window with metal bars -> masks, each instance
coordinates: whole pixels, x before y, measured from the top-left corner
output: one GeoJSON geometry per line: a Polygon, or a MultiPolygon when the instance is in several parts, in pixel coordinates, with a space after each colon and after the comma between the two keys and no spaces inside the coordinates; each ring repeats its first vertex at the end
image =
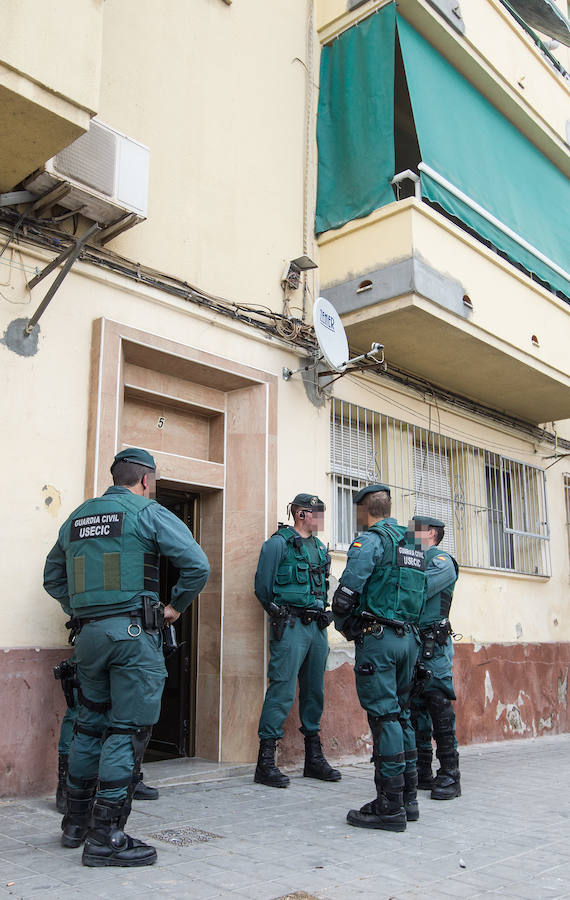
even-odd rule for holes
{"type": "Polygon", "coordinates": [[[524,574],[547,576],[551,574],[545,475],[543,470],[409,423],[333,398],[331,405],[331,461],[333,548],[346,550],[356,534],[356,518],[353,497],[363,485],[376,481],[390,485],[392,501],[392,515],[404,525],[414,514],[430,514],[446,522],[446,533],[442,544],[463,566],[496,569],[524,574]]]}

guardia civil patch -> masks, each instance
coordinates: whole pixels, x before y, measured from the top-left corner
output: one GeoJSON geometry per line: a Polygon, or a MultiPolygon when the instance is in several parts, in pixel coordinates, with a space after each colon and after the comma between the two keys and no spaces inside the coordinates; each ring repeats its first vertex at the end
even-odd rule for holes
{"type": "Polygon", "coordinates": [[[75,541],[93,538],[110,537],[116,537],[121,536],[123,528],[123,521],[125,512],[119,512],[101,513],[73,519],[71,523],[70,537],[70,541],[75,541]]]}
{"type": "Polygon", "coordinates": [[[397,551],[396,566],[403,568],[410,568],[419,571],[425,571],[425,556],[423,551],[406,547],[398,547],[397,551]]]}

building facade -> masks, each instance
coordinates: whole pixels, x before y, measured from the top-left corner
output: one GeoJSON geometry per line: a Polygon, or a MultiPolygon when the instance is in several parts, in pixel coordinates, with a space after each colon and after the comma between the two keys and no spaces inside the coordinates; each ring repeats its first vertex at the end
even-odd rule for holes
{"type": "MultiPolygon", "coordinates": [[[[147,0],[84,0],[50,6],[1,1],[7,36],[0,67],[0,308],[5,499],[2,625],[3,718],[1,794],[34,793],[52,787],[63,698],[50,670],[68,652],[63,614],[42,589],[42,565],[63,521],[82,500],[107,488],[112,455],[127,445],[145,446],[157,458],[159,499],[189,523],[212,563],[210,582],[180,627],[184,646],[170,666],[163,711],[150,748],[156,756],[195,756],[226,762],[252,762],[257,754],[257,723],[265,689],[268,651],[267,624],[252,587],[259,550],[298,491],[313,490],[327,501],[325,528],[338,578],[355,528],[351,496],[365,483],[379,479],[391,484],[397,518],[430,511],[448,522],[446,545],[463,569],[454,598],[458,731],[462,743],[567,730],[570,479],[569,269],[567,231],[569,61],[565,45],[550,51],[514,9],[497,0],[452,4],[419,0],[393,2],[171,0],[160,8],[147,0]],[[338,378],[317,370],[311,307],[322,293],[342,315],[353,357],[382,342],[385,362],[368,361],[338,378]],[[62,29],[72,56],[52,53],[62,29]]],[[[352,647],[332,631],[322,739],[330,756],[369,752],[370,738],[353,686],[352,647]]],[[[300,759],[302,744],[293,710],[282,746],[282,761],[300,759]]],[[[161,572],[165,597],[173,573],[161,572]]]]}

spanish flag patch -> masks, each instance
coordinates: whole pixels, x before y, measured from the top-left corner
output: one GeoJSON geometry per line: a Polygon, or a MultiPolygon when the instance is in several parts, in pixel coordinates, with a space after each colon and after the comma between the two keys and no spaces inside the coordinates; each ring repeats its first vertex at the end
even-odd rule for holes
{"type": "Polygon", "coordinates": [[[446,557],[442,555],[438,555],[437,558],[444,561],[446,560],[446,557]]]}
{"type": "Polygon", "coordinates": [[[363,545],[359,542],[355,541],[352,546],[360,548],[363,545]]]}

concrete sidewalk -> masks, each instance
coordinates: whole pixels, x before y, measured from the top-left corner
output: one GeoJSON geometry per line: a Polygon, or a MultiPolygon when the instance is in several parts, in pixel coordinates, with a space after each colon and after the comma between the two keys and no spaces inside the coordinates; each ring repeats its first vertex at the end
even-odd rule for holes
{"type": "MultiPolygon", "coordinates": [[[[160,856],[156,866],[138,869],[89,869],[81,866],[81,850],[63,850],[59,844],[59,818],[51,799],[0,800],[0,896],[52,898],[95,898],[160,897],[272,900],[292,895],[297,900],[354,900],[410,900],[414,898],[570,898],[570,734],[463,748],[461,756],[463,797],[449,802],[435,802],[421,792],[421,818],[402,834],[353,829],[344,821],[348,808],[360,806],[374,795],[371,764],[361,762],[343,766],[343,781],[329,785],[294,774],[289,790],[277,790],[253,784],[251,775],[162,787],[159,801],[138,803],[128,823],[129,833],[155,844],[160,856]]],[[[152,784],[153,767],[145,767],[146,780],[152,784]]]]}

